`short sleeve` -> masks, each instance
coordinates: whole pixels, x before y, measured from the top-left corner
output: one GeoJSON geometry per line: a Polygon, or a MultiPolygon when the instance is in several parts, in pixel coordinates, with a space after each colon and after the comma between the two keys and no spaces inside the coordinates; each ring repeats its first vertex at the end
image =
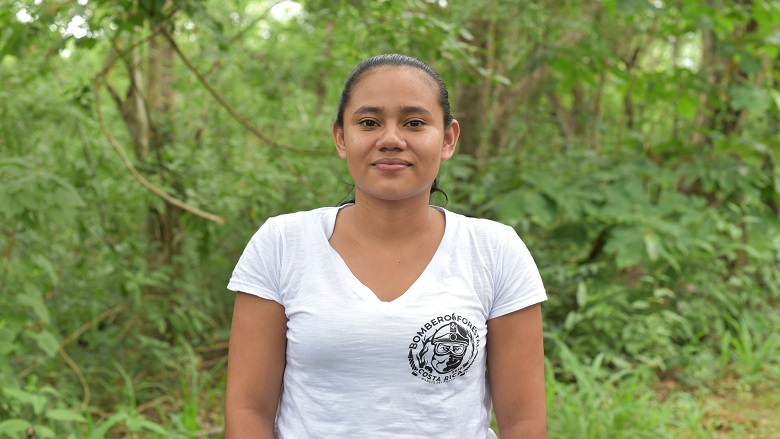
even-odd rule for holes
{"type": "Polygon", "coordinates": [[[275,301],[283,305],[280,289],[280,284],[282,237],[279,228],[272,220],[268,220],[262,225],[249,242],[235,267],[227,287],[229,290],[251,294],[262,298],[275,301]]]}
{"type": "Polygon", "coordinates": [[[496,262],[494,282],[494,297],[488,319],[495,318],[547,300],[545,289],[538,269],[534,260],[525,244],[511,227],[505,226],[496,262]]]}

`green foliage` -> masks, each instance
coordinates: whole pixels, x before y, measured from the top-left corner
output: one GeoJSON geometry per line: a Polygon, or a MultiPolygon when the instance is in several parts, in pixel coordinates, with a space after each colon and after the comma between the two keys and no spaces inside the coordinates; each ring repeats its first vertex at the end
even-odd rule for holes
{"type": "MultiPolygon", "coordinates": [[[[747,311],[768,315],[778,298],[777,267],[780,237],[777,218],[760,200],[767,182],[755,164],[723,157],[690,164],[687,159],[678,165],[666,162],[662,169],[654,160],[614,161],[605,156],[580,155],[556,158],[537,168],[514,174],[514,180],[490,189],[501,194],[485,204],[486,213],[522,229],[541,266],[551,296],[547,327],[556,327],[580,357],[593,358],[598,353],[619,369],[642,364],[662,370],[685,367],[684,347],[698,345],[702,349],[720,349],[716,342],[726,329],[719,322],[730,321],[747,311]],[[733,175],[743,175],[747,178],[735,181],[733,175]],[[550,255],[567,255],[549,260],[550,255]]],[[[511,168],[519,164],[511,162],[494,166],[511,168]]],[[[774,350],[770,342],[761,352],[774,350]]],[[[773,361],[763,356],[758,362],[773,361]]]]}
{"type": "Polygon", "coordinates": [[[628,438],[640,437],[655,438],[680,438],[680,432],[685,430],[685,437],[707,437],[702,424],[704,410],[700,403],[682,398],[661,403],[656,400],[654,391],[648,384],[647,370],[624,371],[613,375],[603,365],[604,355],[599,355],[589,364],[583,364],[575,354],[558,339],[552,339],[553,343],[559,352],[564,368],[575,376],[576,385],[560,381],[554,372],[554,366],[547,364],[548,409],[550,413],[549,436],[557,437],[601,438],[605,437],[628,438]]]}

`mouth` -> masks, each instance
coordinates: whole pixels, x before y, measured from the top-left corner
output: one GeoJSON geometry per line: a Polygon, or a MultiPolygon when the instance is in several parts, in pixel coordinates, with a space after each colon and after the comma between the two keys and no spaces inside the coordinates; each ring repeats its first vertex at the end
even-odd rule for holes
{"type": "Polygon", "coordinates": [[[401,159],[395,158],[385,158],[376,161],[372,163],[373,167],[379,170],[387,172],[397,172],[406,169],[413,165],[409,162],[401,159]]]}

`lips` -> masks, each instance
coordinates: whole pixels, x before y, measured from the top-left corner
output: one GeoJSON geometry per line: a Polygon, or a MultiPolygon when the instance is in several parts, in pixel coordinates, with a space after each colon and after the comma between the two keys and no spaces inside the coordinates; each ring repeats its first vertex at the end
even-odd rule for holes
{"type": "Polygon", "coordinates": [[[405,169],[411,166],[410,162],[397,158],[384,158],[376,161],[372,163],[372,166],[379,170],[387,172],[397,172],[405,169]]]}

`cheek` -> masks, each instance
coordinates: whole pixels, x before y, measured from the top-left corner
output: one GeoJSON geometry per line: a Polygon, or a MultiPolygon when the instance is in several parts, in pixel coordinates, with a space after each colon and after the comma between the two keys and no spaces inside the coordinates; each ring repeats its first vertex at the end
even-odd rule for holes
{"type": "Polygon", "coordinates": [[[434,165],[438,167],[440,165],[441,157],[441,150],[435,149],[434,149],[426,153],[426,160],[432,164],[430,165],[434,165]]]}
{"type": "Polygon", "coordinates": [[[426,157],[430,159],[435,159],[437,160],[441,158],[442,153],[444,146],[444,141],[443,136],[439,133],[435,134],[432,134],[424,140],[426,147],[426,157]]]}
{"type": "Polygon", "coordinates": [[[364,148],[366,141],[363,136],[361,136],[358,134],[353,134],[345,136],[344,141],[345,149],[353,155],[359,150],[364,148]]]}

